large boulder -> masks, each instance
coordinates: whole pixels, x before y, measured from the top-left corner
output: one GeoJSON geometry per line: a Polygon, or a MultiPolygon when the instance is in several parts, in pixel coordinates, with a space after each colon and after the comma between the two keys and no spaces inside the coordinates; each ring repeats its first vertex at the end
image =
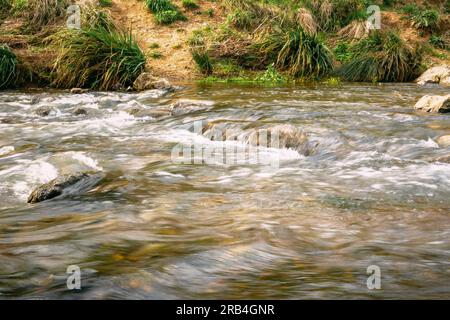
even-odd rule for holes
{"type": "Polygon", "coordinates": [[[450,86],[450,66],[445,65],[441,65],[441,66],[432,67],[422,74],[416,81],[419,85],[424,85],[428,83],[435,83],[443,85],[450,86]]]}
{"type": "Polygon", "coordinates": [[[421,111],[437,113],[445,113],[450,112],[450,94],[445,96],[441,96],[433,95],[435,96],[427,95],[425,96],[420,99],[416,104],[414,108],[417,110],[421,111]]]}
{"type": "Polygon", "coordinates": [[[73,194],[82,192],[86,191],[96,185],[101,178],[101,175],[97,174],[87,173],[77,173],[75,174],[68,174],[60,176],[53,180],[45,184],[40,186],[33,191],[30,195],[27,201],[29,203],[36,203],[55,198],[64,194],[73,194]]]}
{"type": "Polygon", "coordinates": [[[173,87],[167,79],[154,77],[151,73],[145,72],[141,74],[140,74],[133,84],[133,88],[137,91],[140,91],[156,89],[169,90],[173,90],[173,87]]]}

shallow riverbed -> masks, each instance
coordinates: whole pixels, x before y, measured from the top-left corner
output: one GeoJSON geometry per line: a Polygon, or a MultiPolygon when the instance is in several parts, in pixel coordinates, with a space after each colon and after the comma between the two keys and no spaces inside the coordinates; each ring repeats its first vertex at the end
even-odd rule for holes
{"type": "Polygon", "coordinates": [[[75,95],[57,92],[0,92],[0,297],[87,299],[94,298],[164,299],[308,298],[450,298],[450,164],[435,160],[450,153],[450,148],[440,148],[433,140],[450,132],[450,115],[426,115],[413,112],[414,103],[425,94],[445,94],[448,90],[439,86],[419,87],[413,84],[270,87],[218,85],[206,86],[192,84],[176,92],[151,91],[140,93],[90,93],[75,95]],[[305,155],[289,148],[255,147],[263,160],[277,159],[277,167],[257,161],[215,162],[190,164],[173,161],[174,146],[219,146],[232,144],[238,154],[247,143],[246,137],[253,131],[286,124],[302,130],[315,150],[305,155]],[[34,188],[62,174],[82,171],[101,171],[105,178],[91,191],[30,205],[25,202],[34,188]],[[219,124],[221,128],[233,130],[239,138],[232,141],[214,141],[192,129],[196,121],[219,124]],[[66,288],[68,265],[80,266],[82,274],[82,291],[74,292],[66,288]],[[382,290],[367,290],[367,267],[371,265],[379,266],[382,274],[382,290]],[[38,115],[39,108],[48,108],[48,116],[38,115]],[[130,115],[130,107],[142,112],[130,115]],[[74,112],[82,106],[87,113],[74,112]]]}

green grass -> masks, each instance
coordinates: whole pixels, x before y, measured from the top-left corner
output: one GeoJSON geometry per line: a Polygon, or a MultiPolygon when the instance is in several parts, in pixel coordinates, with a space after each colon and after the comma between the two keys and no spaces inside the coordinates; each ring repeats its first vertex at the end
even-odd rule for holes
{"type": "Polygon", "coordinates": [[[161,59],[163,56],[161,52],[160,54],[160,52],[156,50],[152,50],[149,54],[149,57],[155,59],[161,59]]]}
{"type": "Polygon", "coordinates": [[[214,15],[214,9],[210,8],[208,9],[203,12],[201,12],[209,17],[213,17],[214,15]]]}
{"type": "Polygon", "coordinates": [[[438,30],[439,26],[441,20],[439,11],[431,9],[432,10],[422,10],[412,16],[412,24],[415,28],[432,32],[438,30]]]}
{"type": "Polygon", "coordinates": [[[351,48],[352,53],[354,58],[345,64],[338,70],[338,74],[348,81],[363,82],[406,82],[412,80],[418,75],[421,63],[422,55],[419,50],[409,47],[396,33],[392,32],[374,32],[367,38],[362,40],[351,48]]]}
{"type": "Polygon", "coordinates": [[[112,0],[99,0],[99,5],[103,7],[111,7],[112,5],[112,0]]]}
{"type": "Polygon", "coordinates": [[[5,13],[9,11],[9,10],[12,6],[12,0],[0,0],[0,13],[5,13]]]}
{"type": "Polygon", "coordinates": [[[436,48],[443,49],[447,49],[448,47],[448,45],[445,40],[442,36],[432,35],[429,40],[430,41],[428,42],[436,48]]]}
{"type": "Polygon", "coordinates": [[[197,66],[197,67],[201,73],[207,76],[211,75],[213,71],[213,68],[212,63],[209,56],[207,52],[203,52],[199,50],[193,50],[192,53],[193,60],[194,60],[197,66]]]}
{"type": "Polygon", "coordinates": [[[347,42],[344,41],[337,44],[333,50],[334,55],[337,61],[342,62],[340,63],[345,63],[351,60],[353,56],[353,54],[351,51],[351,45],[347,42]]]}
{"type": "Polygon", "coordinates": [[[147,6],[150,12],[151,12],[155,15],[155,19],[157,23],[165,25],[171,24],[177,21],[183,21],[188,20],[170,0],[145,0],[147,6]]]}
{"type": "Polygon", "coordinates": [[[275,61],[275,65],[278,69],[288,71],[291,76],[296,77],[320,77],[330,72],[333,68],[333,64],[332,55],[330,51],[322,41],[316,36],[305,33],[300,27],[286,31],[280,30],[268,34],[259,45],[259,51],[266,59],[275,61]]]}
{"type": "Polygon", "coordinates": [[[17,65],[18,61],[14,53],[5,45],[0,45],[0,89],[4,89],[9,88],[13,85],[16,78],[17,72],[17,65]]]}
{"type": "Polygon", "coordinates": [[[183,0],[182,2],[182,6],[187,9],[191,10],[195,10],[200,8],[200,7],[195,1],[191,0],[183,0]]]}
{"type": "Polygon", "coordinates": [[[53,68],[54,80],[53,85],[60,88],[82,87],[103,90],[129,87],[144,69],[146,60],[145,56],[139,47],[131,32],[103,29],[105,28],[97,28],[95,29],[77,30],[69,32],[61,41],[61,49],[53,68]]]}
{"type": "Polygon", "coordinates": [[[177,21],[185,21],[186,17],[181,13],[177,10],[167,10],[165,11],[161,11],[155,14],[155,18],[157,22],[157,23],[166,25],[171,24],[177,21]]]}
{"type": "Polygon", "coordinates": [[[164,11],[175,10],[176,8],[170,0],[146,0],[146,4],[148,8],[151,12],[156,14],[157,13],[164,11]]]}
{"type": "Polygon", "coordinates": [[[274,65],[275,64],[271,64],[263,74],[256,78],[256,81],[260,82],[271,83],[287,83],[287,79],[277,71],[274,65]]]}

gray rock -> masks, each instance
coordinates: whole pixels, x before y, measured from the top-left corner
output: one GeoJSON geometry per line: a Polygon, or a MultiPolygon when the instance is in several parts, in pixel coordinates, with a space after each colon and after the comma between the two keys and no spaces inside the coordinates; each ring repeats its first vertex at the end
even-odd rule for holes
{"type": "Polygon", "coordinates": [[[415,108],[416,110],[435,113],[445,113],[450,112],[450,95],[442,96],[435,96],[427,95],[423,97],[416,103],[415,108]]]}
{"type": "Polygon", "coordinates": [[[78,116],[79,115],[86,115],[88,114],[88,110],[86,108],[80,107],[78,107],[74,109],[73,114],[78,116]]]}
{"type": "Polygon", "coordinates": [[[87,190],[95,186],[101,178],[100,174],[84,173],[78,173],[76,174],[69,174],[63,175],[35,189],[30,195],[27,201],[29,203],[36,203],[55,198],[64,194],[73,194],[82,192],[87,190]]]}
{"type": "Polygon", "coordinates": [[[53,110],[53,108],[48,106],[42,106],[35,109],[34,108],[34,113],[42,117],[46,117],[50,115],[50,114],[53,110]]]}
{"type": "Polygon", "coordinates": [[[167,79],[154,77],[153,75],[147,72],[143,72],[145,73],[140,74],[133,84],[133,88],[137,91],[150,90],[154,89],[169,90],[173,90],[174,88],[167,79]]]}
{"type": "Polygon", "coordinates": [[[446,65],[442,65],[440,66],[432,67],[422,74],[416,81],[418,84],[423,85],[430,83],[434,83],[449,86],[450,84],[450,66],[446,65]]]}
{"type": "Polygon", "coordinates": [[[39,103],[40,99],[38,96],[35,96],[31,99],[30,104],[35,104],[39,103]]]}

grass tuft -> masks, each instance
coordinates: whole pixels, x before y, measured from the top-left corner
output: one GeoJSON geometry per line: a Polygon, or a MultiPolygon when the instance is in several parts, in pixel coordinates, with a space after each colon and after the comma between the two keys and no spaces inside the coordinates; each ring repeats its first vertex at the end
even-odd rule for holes
{"type": "Polygon", "coordinates": [[[324,75],[331,71],[333,66],[332,54],[322,41],[316,36],[311,35],[307,33],[301,28],[298,27],[287,31],[278,30],[267,35],[258,46],[260,51],[267,60],[275,59],[275,66],[281,70],[287,70],[292,77],[319,77],[324,75]]]}
{"type": "Polygon", "coordinates": [[[112,30],[99,27],[89,29],[69,31],[61,41],[61,49],[53,68],[54,80],[53,85],[60,88],[82,87],[102,90],[106,90],[130,87],[134,81],[144,69],[146,60],[145,56],[139,47],[131,32],[112,30]]]}
{"type": "Polygon", "coordinates": [[[4,89],[9,88],[14,84],[16,78],[17,72],[17,59],[14,53],[10,50],[8,46],[4,45],[0,45],[0,89],[4,89]]]}
{"type": "Polygon", "coordinates": [[[420,67],[422,56],[421,52],[417,49],[413,49],[403,42],[397,33],[391,31],[386,33],[378,32],[374,32],[367,38],[354,45],[351,50],[354,58],[342,66],[338,72],[345,80],[359,82],[406,82],[415,78],[418,74],[420,67]]]}
{"type": "Polygon", "coordinates": [[[211,75],[213,71],[212,63],[208,54],[209,53],[199,50],[193,50],[192,53],[193,60],[194,60],[198,68],[201,73],[207,76],[211,75]]]}

